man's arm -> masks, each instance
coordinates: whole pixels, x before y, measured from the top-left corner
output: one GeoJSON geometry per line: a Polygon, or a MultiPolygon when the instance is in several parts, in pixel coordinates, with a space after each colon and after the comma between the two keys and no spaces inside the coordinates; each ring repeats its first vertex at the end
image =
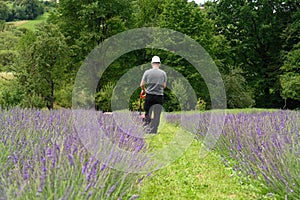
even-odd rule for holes
{"type": "Polygon", "coordinates": [[[140,84],[141,89],[144,91],[145,91],[145,81],[143,79],[140,84]]]}
{"type": "Polygon", "coordinates": [[[163,88],[165,89],[167,86],[167,76],[165,72],[164,73],[164,77],[163,88]]]}
{"type": "Polygon", "coordinates": [[[142,75],[142,79],[140,85],[141,88],[143,93],[145,92],[145,87],[146,83],[145,79],[146,81],[147,72],[148,71],[144,72],[143,77],[142,75]]]}

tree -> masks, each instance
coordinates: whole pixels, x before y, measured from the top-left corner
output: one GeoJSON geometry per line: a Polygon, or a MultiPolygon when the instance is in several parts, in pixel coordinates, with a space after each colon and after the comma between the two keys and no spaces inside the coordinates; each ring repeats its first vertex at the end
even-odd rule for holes
{"type": "Polygon", "coordinates": [[[0,31],[0,71],[10,71],[12,70],[13,62],[17,55],[17,51],[16,49],[20,36],[21,34],[22,36],[22,32],[16,29],[12,29],[11,31],[0,31]]]}
{"type": "Polygon", "coordinates": [[[17,80],[14,78],[10,78],[12,79],[4,80],[6,81],[1,80],[2,84],[0,84],[1,91],[0,94],[0,104],[2,108],[10,108],[15,106],[19,106],[23,100],[24,96],[24,92],[22,88],[19,86],[17,80]]]}
{"type": "MultiPolygon", "coordinates": [[[[161,6],[163,7],[163,11],[159,18],[159,27],[171,29],[187,35],[196,41],[214,58],[213,48],[215,39],[214,36],[213,25],[210,20],[206,16],[205,11],[202,10],[198,5],[193,2],[188,2],[184,0],[166,0],[161,6]]],[[[194,89],[196,93],[197,97],[200,97],[209,103],[210,99],[209,93],[206,85],[200,73],[188,62],[185,59],[170,52],[165,52],[157,50],[149,50],[148,53],[150,56],[156,54],[161,55],[162,59],[166,65],[171,66],[177,71],[183,75],[189,82],[194,89]]],[[[173,41],[175,45],[179,44],[178,41],[173,41]]],[[[154,41],[157,42],[165,42],[163,41],[154,41]]]]}
{"type": "Polygon", "coordinates": [[[12,11],[12,13],[9,19],[9,21],[19,20],[23,20],[27,19],[26,13],[25,12],[25,8],[21,6],[17,5],[14,5],[12,11]]]}
{"type": "Polygon", "coordinates": [[[42,14],[43,14],[44,10],[42,2],[38,0],[19,0],[13,2],[13,7],[11,8],[9,8],[8,16],[6,20],[8,21],[21,20],[32,20],[36,18],[38,16],[42,14]]]}
{"type": "Polygon", "coordinates": [[[205,13],[198,5],[193,2],[188,2],[185,0],[166,0],[163,6],[163,11],[160,17],[159,26],[164,28],[168,28],[185,34],[189,36],[195,40],[206,49],[209,50],[213,42],[213,29],[211,21],[206,18],[205,13]]]}
{"type": "Polygon", "coordinates": [[[64,37],[59,30],[58,27],[52,24],[43,24],[34,32],[27,32],[22,38],[19,52],[20,52],[18,63],[19,67],[17,73],[20,84],[24,87],[25,93],[29,106],[37,106],[31,97],[33,96],[40,100],[38,102],[38,106],[47,106],[48,109],[53,109],[55,98],[55,91],[59,90],[59,89],[67,78],[65,76],[68,69],[69,54],[69,50],[64,37]],[[44,103],[41,105],[41,101],[44,103]]]}
{"type": "MultiPolygon", "coordinates": [[[[133,27],[132,15],[133,9],[132,1],[124,0],[85,0],[81,1],[73,0],[61,0],[58,5],[58,9],[50,16],[50,21],[58,25],[61,31],[67,39],[67,43],[71,50],[71,63],[72,65],[73,77],[75,76],[78,69],[88,54],[98,45],[106,39],[131,27],[133,27]]],[[[131,67],[128,66],[129,60],[135,60],[131,56],[125,55],[118,59],[105,71],[106,75],[99,82],[97,93],[104,94],[101,91],[105,90],[105,86],[110,82],[115,83],[122,74],[131,67]]],[[[97,98],[95,102],[99,102],[97,98]]]]}
{"type": "Polygon", "coordinates": [[[296,11],[299,6],[299,1],[291,1],[277,0],[271,1],[267,0],[255,1],[242,0],[238,1],[224,0],[219,0],[209,6],[209,17],[215,21],[218,32],[224,35],[229,42],[232,49],[233,66],[241,66],[246,76],[247,81],[251,86],[255,93],[256,107],[280,107],[282,103],[280,95],[280,86],[279,82],[280,68],[282,65],[282,61],[280,52],[283,44],[283,39],[280,37],[282,32],[291,21],[291,15],[296,11]]]}
{"type": "Polygon", "coordinates": [[[5,2],[0,1],[0,20],[7,20],[9,16],[9,8],[5,2]]]}
{"type": "Polygon", "coordinates": [[[67,41],[69,46],[73,46],[76,54],[76,58],[78,62],[82,61],[88,54],[93,49],[107,38],[120,32],[124,31],[131,21],[132,13],[132,6],[131,1],[125,0],[85,0],[81,1],[73,0],[60,0],[57,12],[50,17],[50,20],[58,25],[63,34],[69,39],[67,41]]]}
{"type": "Polygon", "coordinates": [[[109,82],[101,88],[99,92],[97,92],[96,97],[96,102],[97,109],[105,112],[112,111],[111,106],[111,100],[113,93],[114,88],[115,86],[116,85],[111,82],[109,82]]]}
{"type": "Polygon", "coordinates": [[[138,27],[155,27],[159,25],[160,18],[162,13],[164,10],[164,5],[167,0],[137,0],[133,2],[134,7],[134,11],[133,16],[134,16],[135,24],[138,27]]]}
{"type": "Polygon", "coordinates": [[[252,92],[251,94],[249,87],[248,89],[247,83],[243,75],[242,76],[242,71],[237,68],[234,68],[229,71],[229,73],[224,75],[224,82],[226,90],[227,104],[228,108],[246,108],[251,107],[253,106],[255,102],[252,97],[252,92]]]}
{"type": "Polygon", "coordinates": [[[285,62],[281,69],[283,71],[283,75],[281,75],[280,80],[282,90],[281,91],[281,95],[285,100],[290,99],[295,100],[299,102],[300,100],[300,41],[288,54],[285,62]]]}
{"type": "Polygon", "coordinates": [[[290,108],[294,108],[298,106],[299,108],[300,96],[300,63],[299,65],[300,59],[300,37],[299,33],[300,27],[300,23],[299,19],[300,15],[299,9],[298,7],[298,12],[294,12],[292,16],[292,23],[288,24],[281,37],[284,39],[283,49],[281,53],[284,60],[284,64],[280,69],[282,73],[280,77],[281,89],[281,95],[285,100],[286,104],[288,100],[288,105],[284,105],[290,108]]]}
{"type": "Polygon", "coordinates": [[[34,19],[38,16],[42,14],[43,14],[43,8],[41,2],[37,0],[21,0],[20,2],[15,5],[17,5],[24,9],[25,18],[29,20],[33,20],[34,19]]]}

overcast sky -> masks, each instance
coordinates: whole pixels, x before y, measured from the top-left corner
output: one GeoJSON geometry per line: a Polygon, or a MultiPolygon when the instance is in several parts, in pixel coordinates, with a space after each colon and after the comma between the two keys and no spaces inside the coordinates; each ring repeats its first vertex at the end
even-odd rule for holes
{"type": "MultiPolygon", "coordinates": [[[[197,4],[206,2],[207,1],[209,0],[194,0],[197,4]]],[[[193,0],[187,0],[191,2],[193,0]]]]}

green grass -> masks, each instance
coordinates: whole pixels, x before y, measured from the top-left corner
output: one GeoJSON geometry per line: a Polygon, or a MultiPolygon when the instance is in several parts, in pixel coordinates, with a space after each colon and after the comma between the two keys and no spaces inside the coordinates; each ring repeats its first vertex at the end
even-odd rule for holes
{"type": "MultiPolygon", "coordinates": [[[[236,199],[265,199],[260,193],[259,189],[246,183],[242,182],[238,176],[234,174],[233,170],[224,166],[219,155],[213,151],[211,151],[204,157],[199,156],[202,146],[201,142],[193,139],[191,145],[184,153],[184,154],[168,166],[154,172],[151,176],[144,180],[140,186],[140,199],[169,199],[203,199],[207,200],[236,199]]],[[[174,134],[180,129],[169,124],[165,124],[163,128],[158,134],[147,139],[150,146],[157,150],[162,148],[173,140],[174,142],[174,134]]]]}
{"type": "Polygon", "coordinates": [[[41,23],[46,21],[48,19],[49,13],[48,14],[47,12],[42,15],[38,16],[36,19],[32,20],[24,20],[20,21],[10,22],[7,24],[12,24],[17,27],[20,28],[25,28],[31,30],[35,30],[36,26],[41,23]]]}
{"type": "Polygon", "coordinates": [[[182,114],[180,113],[189,114],[201,113],[210,112],[222,112],[222,114],[225,110],[225,113],[229,114],[246,113],[252,113],[265,112],[269,112],[278,111],[278,109],[274,108],[268,108],[270,109],[262,108],[245,108],[239,109],[241,108],[234,108],[236,109],[232,109],[218,110],[219,109],[213,110],[208,110],[200,111],[196,110],[188,111],[179,111],[171,112],[177,114],[175,113],[182,114]]]}
{"type": "Polygon", "coordinates": [[[26,28],[30,30],[33,30],[37,27],[35,26],[43,22],[46,22],[47,19],[49,14],[47,13],[42,14],[44,15],[38,16],[35,20],[31,20],[26,23],[19,26],[19,28],[26,28]]]}

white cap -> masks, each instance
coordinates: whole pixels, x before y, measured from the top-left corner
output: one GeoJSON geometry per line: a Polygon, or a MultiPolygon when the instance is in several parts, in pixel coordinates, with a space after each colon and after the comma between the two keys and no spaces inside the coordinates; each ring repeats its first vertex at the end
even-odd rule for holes
{"type": "Polygon", "coordinates": [[[152,62],[150,63],[160,63],[160,58],[158,56],[154,56],[152,59],[152,62]]]}

